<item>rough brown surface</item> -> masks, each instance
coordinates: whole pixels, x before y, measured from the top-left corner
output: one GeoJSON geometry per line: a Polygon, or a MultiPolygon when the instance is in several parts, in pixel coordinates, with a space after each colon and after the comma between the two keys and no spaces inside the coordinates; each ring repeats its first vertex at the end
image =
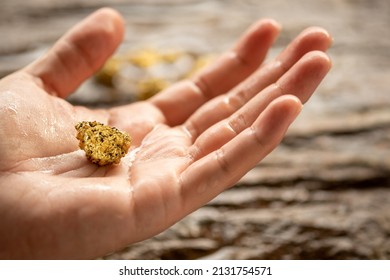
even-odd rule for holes
{"type": "MultiPolygon", "coordinates": [[[[289,132],[282,145],[265,160],[245,176],[238,185],[222,194],[213,201],[156,237],[131,246],[106,258],[123,259],[376,259],[390,259],[390,96],[389,92],[390,62],[390,1],[339,0],[257,1],[253,0],[207,1],[112,1],[98,0],[92,1],[4,0],[0,12],[0,33],[2,40],[0,47],[0,74],[3,75],[28,63],[69,27],[94,9],[108,3],[122,11],[127,23],[126,41],[122,48],[153,42],[162,45],[169,43],[209,52],[219,51],[228,47],[238,35],[256,18],[273,17],[285,26],[272,55],[278,51],[303,28],[312,25],[322,25],[334,35],[334,45],[330,53],[335,66],[289,132]]],[[[90,102],[95,104],[116,100],[112,96],[108,98],[105,92],[91,83],[85,86],[75,95],[73,102],[90,102]]]]}

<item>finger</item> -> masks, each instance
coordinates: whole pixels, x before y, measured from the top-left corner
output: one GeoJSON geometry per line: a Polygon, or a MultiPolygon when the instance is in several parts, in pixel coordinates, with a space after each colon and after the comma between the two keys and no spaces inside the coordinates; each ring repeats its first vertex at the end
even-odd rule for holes
{"type": "Polygon", "coordinates": [[[243,131],[222,147],[216,150],[192,164],[182,173],[181,178],[182,195],[184,199],[184,203],[190,207],[198,207],[207,202],[224,190],[234,184],[247,172],[274,149],[281,141],[288,127],[300,112],[302,105],[299,99],[293,96],[282,96],[272,102],[253,124],[253,125],[243,131]]]}
{"type": "Polygon", "coordinates": [[[87,78],[100,68],[106,60],[115,50],[122,40],[124,32],[124,25],[121,16],[114,10],[107,8],[103,8],[94,13],[78,24],[65,34],[49,51],[46,55],[29,65],[24,70],[41,80],[45,89],[50,93],[64,98],[72,92],[87,78]]]}
{"type": "Polygon", "coordinates": [[[275,40],[279,32],[280,28],[276,22],[268,19],[260,21],[253,25],[242,37],[237,43],[235,47],[224,54],[215,62],[202,70],[191,80],[181,82],[169,88],[151,99],[151,102],[162,111],[166,118],[167,123],[171,125],[175,125],[183,123],[194,111],[206,101],[231,89],[255,71],[264,59],[270,47],[275,40]]]}
{"type": "Polygon", "coordinates": [[[245,129],[252,125],[256,119],[271,102],[282,95],[291,94],[299,98],[303,104],[315,90],[330,69],[330,61],[327,55],[319,51],[315,51],[307,54],[286,73],[274,84],[268,87],[249,101],[246,105],[241,108],[229,117],[212,126],[199,136],[196,140],[191,149],[192,157],[196,160],[206,155],[212,151],[219,148],[239,134],[245,129]]]}
{"type": "Polygon", "coordinates": [[[222,95],[207,103],[203,106],[189,118],[185,125],[187,129],[194,139],[212,125],[229,116],[237,110],[267,86],[275,82],[285,73],[306,53],[315,50],[326,51],[330,45],[332,40],[330,35],[323,28],[313,27],[305,30],[299,35],[274,59],[263,66],[245,81],[226,95],[222,95]]]}

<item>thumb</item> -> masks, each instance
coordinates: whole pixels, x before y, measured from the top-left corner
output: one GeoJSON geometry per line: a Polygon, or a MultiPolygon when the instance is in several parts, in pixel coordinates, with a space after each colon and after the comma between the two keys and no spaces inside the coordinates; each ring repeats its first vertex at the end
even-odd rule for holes
{"type": "Polygon", "coordinates": [[[116,11],[109,8],[102,8],[92,14],[68,31],[64,36],[60,38],[50,50],[42,57],[26,67],[24,71],[38,78],[42,81],[44,88],[51,94],[65,98],[71,93],[86,79],[101,67],[107,59],[116,49],[122,41],[124,34],[124,25],[122,17],[116,11]]]}

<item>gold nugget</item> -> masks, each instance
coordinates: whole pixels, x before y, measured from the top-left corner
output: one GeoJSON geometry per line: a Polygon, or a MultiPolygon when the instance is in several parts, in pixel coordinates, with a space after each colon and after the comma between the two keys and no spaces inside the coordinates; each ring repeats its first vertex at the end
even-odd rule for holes
{"type": "Polygon", "coordinates": [[[127,133],[119,131],[117,128],[108,126],[95,121],[91,122],[84,121],[77,124],[75,127],[78,133],[76,137],[79,141],[79,147],[85,151],[87,159],[100,166],[108,165],[113,163],[118,164],[123,156],[125,156],[131,144],[131,138],[127,133]]]}

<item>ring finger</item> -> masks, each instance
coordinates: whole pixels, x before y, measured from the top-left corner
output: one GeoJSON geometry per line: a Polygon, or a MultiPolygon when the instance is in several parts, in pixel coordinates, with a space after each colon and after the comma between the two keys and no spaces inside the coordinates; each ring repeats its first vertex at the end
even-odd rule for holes
{"type": "Polygon", "coordinates": [[[319,51],[315,51],[307,54],[300,60],[275,83],[267,87],[253,98],[246,104],[229,117],[212,126],[205,131],[196,139],[191,151],[192,158],[196,160],[219,148],[232,139],[252,124],[271,102],[282,95],[291,94],[299,98],[304,103],[314,91],[330,69],[331,64],[327,55],[319,51]]]}

